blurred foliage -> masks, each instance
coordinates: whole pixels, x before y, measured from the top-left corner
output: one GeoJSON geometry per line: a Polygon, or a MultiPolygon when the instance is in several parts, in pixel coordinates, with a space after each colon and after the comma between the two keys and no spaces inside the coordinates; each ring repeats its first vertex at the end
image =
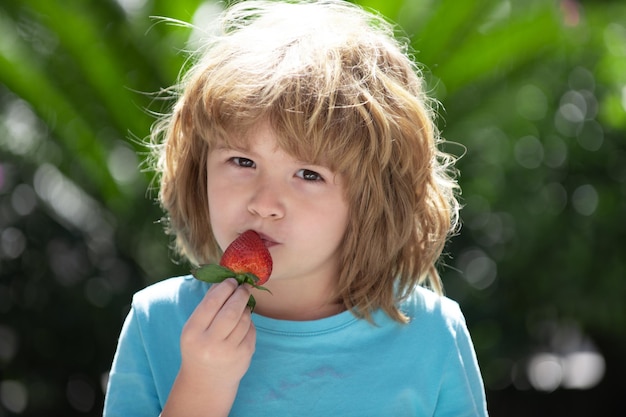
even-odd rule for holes
{"type": "MultiPolygon", "coordinates": [[[[462,232],[450,244],[443,271],[447,293],[464,307],[487,385],[492,416],[622,415],[626,341],[626,268],[623,258],[626,248],[626,5],[621,1],[482,0],[478,2],[445,0],[361,0],[361,4],[378,11],[399,24],[412,43],[431,91],[442,102],[440,127],[449,150],[458,155],[464,204],[462,232]],[[607,365],[601,383],[584,389],[568,386],[566,359],[577,353],[599,352],[607,365]],[[556,359],[556,365],[541,391],[529,371],[540,353],[556,359]]],[[[204,25],[221,6],[196,0],[3,0],[0,4],[0,415],[57,416],[100,415],[104,383],[131,295],[145,285],[188,270],[175,261],[159,222],[162,214],[149,188],[151,175],[140,168],[147,149],[138,140],[148,135],[154,115],[169,106],[154,94],[174,83],[194,35],[189,29],[158,22],[150,16],[165,16],[204,25]]]]}

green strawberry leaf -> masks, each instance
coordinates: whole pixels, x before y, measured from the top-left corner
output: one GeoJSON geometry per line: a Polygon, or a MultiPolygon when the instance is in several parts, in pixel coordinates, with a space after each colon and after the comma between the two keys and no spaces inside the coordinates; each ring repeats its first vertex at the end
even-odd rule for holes
{"type": "Polygon", "coordinates": [[[255,275],[251,273],[246,273],[244,274],[243,275],[243,282],[247,283],[253,287],[260,290],[266,291],[271,293],[272,292],[268,289],[256,283],[259,281],[259,278],[255,275]]]}
{"type": "Polygon", "coordinates": [[[228,278],[236,278],[236,273],[229,269],[224,267],[217,264],[205,264],[207,265],[202,265],[198,268],[191,269],[192,275],[196,278],[202,281],[209,283],[219,283],[223,281],[228,278]]]}
{"type": "Polygon", "coordinates": [[[241,273],[243,282],[247,283],[254,286],[259,280],[259,278],[255,275],[254,274],[247,272],[249,273],[243,273],[242,275],[241,273]]]}
{"type": "Polygon", "coordinates": [[[252,313],[253,312],[256,305],[256,301],[253,295],[250,295],[249,299],[247,303],[247,305],[250,309],[252,313]]]}
{"type": "MultiPolygon", "coordinates": [[[[222,266],[217,264],[206,264],[191,270],[192,275],[197,279],[209,283],[219,283],[228,278],[235,278],[240,285],[246,283],[257,289],[271,292],[266,288],[257,284],[259,280],[254,274],[248,273],[238,274],[228,268],[222,266]]],[[[253,312],[256,305],[256,301],[254,297],[250,295],[247,305],[253,312]]]]}

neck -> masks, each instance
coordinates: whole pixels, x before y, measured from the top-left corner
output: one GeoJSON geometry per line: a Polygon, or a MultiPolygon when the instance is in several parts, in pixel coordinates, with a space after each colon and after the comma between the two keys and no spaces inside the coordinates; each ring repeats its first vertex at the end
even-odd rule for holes
{"type": "Polygon", "coordinates": [[[252,289],[253,294],[257,302],[254,312],[263,316],[283,320],[301,321],[316,320],[338,314],[346,310],[343,304],[329,295],[335,292],[323,287],[306,287],[298,280],[281,280],[268,283],[267,287],[271,292],[252,289]]]}

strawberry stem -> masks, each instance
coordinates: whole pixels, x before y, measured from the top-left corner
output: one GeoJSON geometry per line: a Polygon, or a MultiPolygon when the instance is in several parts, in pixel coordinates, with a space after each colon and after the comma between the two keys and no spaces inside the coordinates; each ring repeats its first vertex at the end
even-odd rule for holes
{"type": "MultiPolygon", "coordinates": [[[[257,289],[269,292],[271,292],[270,290],[256,283],[260,280],[253,273],[236,273],[228,268],[215,264],[206,264],[191,270],[192,275],[197,279],[201,281],[213,284],[222,282],[229,278],[235,278],[239,285],[246,283],[257,289]]],[[[251,294],[247,304],[247,305],[253,312],[256,305],[256,300],[251,294]]]]}

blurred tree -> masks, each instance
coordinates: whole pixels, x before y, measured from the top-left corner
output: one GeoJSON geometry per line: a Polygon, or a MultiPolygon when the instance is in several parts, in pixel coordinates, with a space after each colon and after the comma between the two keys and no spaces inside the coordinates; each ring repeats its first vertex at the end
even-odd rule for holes
{"type": "MultiPolygon", "coordinates": [[[[623,415],[624,405],[619,402],[626,362],[620,353],[626,348],[625,266],[621,258],[625,252],[626,174],[626,5],[619,0],[598,2],[483,0],[475,3],[446,0],[358,0],[398,23],[411,42],[433,94],[442,102],[440,126],[450,151],[463,156],[459,162],[465,207],[461,234],[451,242],[443,271],[448,295],[462,302],[485,376],[491,415],[623,415]]],[[[118,0],[84,1],[11,0],[0,2],[0,415],[100,415],[104,383],[120,327],[133,292],[150,283],[188,270],[175,262],[158,221],[162,215],[149,188],[151,174],[138,169],[147,151],[140,138],[147,137],[154,115],[172,104],[153,95],[174,82],[185,60],[184,48],[193,47],[194,34],[187,28],[156,21],[149,16],[164,16],[204,25],[221,5],[193,0],[118,0]]]]}

